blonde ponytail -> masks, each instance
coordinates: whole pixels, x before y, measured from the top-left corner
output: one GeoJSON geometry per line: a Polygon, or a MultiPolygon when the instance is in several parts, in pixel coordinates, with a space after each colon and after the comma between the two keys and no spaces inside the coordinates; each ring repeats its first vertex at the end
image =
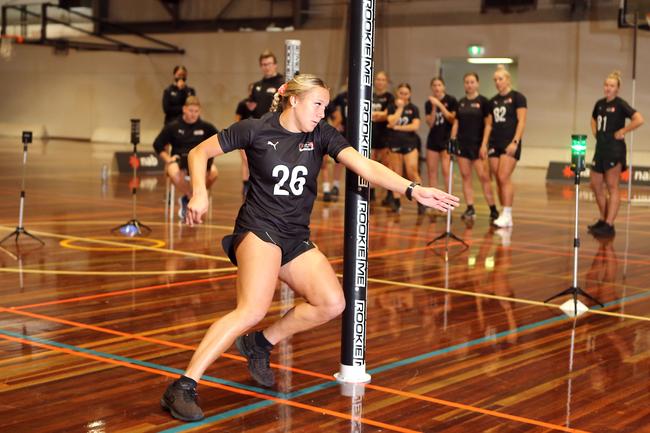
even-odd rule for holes
{"type": "Polygon", "coordinates": [[[619,88],[621,87],[621,71],[619,70],[613,70],[606,78],[606,80],[611,79],[616,81],[619,88]]]}
{"type": "Polygon", "coordinates": [[[292,96],[298,97],[314,88],[319,87],[323,88],[329,91],[329,87],[325,84],[323,80],[311,74],[299,74],[285,83],[274,95],[272,105],[270,109],[271,112],[281,111],[286,108],[289,102],[289,98],[292,96]]]}

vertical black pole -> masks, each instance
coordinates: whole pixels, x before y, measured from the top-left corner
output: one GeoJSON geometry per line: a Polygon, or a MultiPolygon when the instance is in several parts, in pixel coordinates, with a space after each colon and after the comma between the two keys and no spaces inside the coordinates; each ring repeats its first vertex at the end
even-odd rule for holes
{"type": "MultiPolygon", "coordinates": [[[[347,170],[346,177],[344,258],[343,286],[346,300],[346,308],[343,314],[341,357],[340,371],[336,376],[339,381],[346,382],[361,383],[370,381],[370,377],[365,371],[365,356],[368,262],[368,221],[369,209],[368,200],[369,186],[366,180],[347,170]]],[[[363,156],[369,157],[371,148],[371,119],[375,17],[375,0],[358,0],[350,2],[350,21],[349,44],[350,48],[348,97],[349,103],[347,125],[350,142],[363,156]]]]}

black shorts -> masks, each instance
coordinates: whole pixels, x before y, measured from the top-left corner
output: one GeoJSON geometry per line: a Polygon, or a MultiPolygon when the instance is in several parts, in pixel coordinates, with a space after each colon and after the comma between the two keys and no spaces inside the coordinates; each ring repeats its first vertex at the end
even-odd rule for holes
{"type": "Polygon", "coordinates": [[[392,152],[402,154],[407,154],[419,148],[420,144],[420,140],[418,136],[414,133],[406,133],[395,131],[389,135],[388,140],[388,146],[392,152]]]}
{"type": "MultiPolygon", "coordinates": [[[[497,158],[501,156],[506,154],[506,149],[510,142],[506,143],[494,143],[490,142],[488,146],[488,157],[493,158],[497,158]]],[[[513,158],[519,161],[521,154],[521,142],[517,145],[517,149],[513,158]]]]}
{"type": "MultiPolygon", "coordinates": [[[[183,154],[185,155],[176,155],[179,156],[178,163],[180,169],[183,170],[187,171],[189,174],[188,158],[188,154],[183,154]]],[[[207,162],[207,170],[209,171],[212,164],[214,158],[210,158],[207,162]]]]}
{"type": "Polygon", "coordinates": [[[380,150],[385,149],[389,147],[387,142],[385,138],[383,137],[377,137],[375,138],[373,137],[372,149],[380,150]]]}
{"type": "Polygon", "coordinates": [[[428,137],[427,142],[427,150],[430,150],[436,152],[440,152],[447,151],[448,149],[448,140],[446,140],[442,142],[437,142],[431,139],[431,137],[428,137]]]}
{"type": "Polygon", "coordinates": [[[465,143],[459,141],[457,150],[456,154],[461,157],[468,159],[472,161],[479,159],[480,155],[480,149],[481,143],[465,143]]]}
{"type": "Polygon", "coordinates": [[[627,170],[626,161],[626,157],[624,154],[621,156],[617,156],[611,155],[605,156],[595,155],[593,159],[590,167],[591,171],[598,173],[603,174],[607,171],[613,168],[619,163],[621,164],[621,171],[623,172],[627,170]]]}
{"type": "Polygon", "coordinates": [[[236,226],[233,234],[226,236],[222,239],[222,248],[234,265],[237,265],[236,254],[237,247],[248,233],[252,233],[260,239],[264,241],[278,246],[281,250],[282,255],[281,262],[282,266],[288,263],[300,255],[316,247],[308,238],[304,239],[300,238],[281,236],[280,234],[263,230],[247,230],[236,226]]]}

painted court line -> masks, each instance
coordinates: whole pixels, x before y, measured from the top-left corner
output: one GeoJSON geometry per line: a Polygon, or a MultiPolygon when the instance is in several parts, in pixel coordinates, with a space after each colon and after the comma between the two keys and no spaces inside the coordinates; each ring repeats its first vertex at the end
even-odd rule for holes
{"type": "MultiPolygon", "coordinates": [[[[93,360],[174,378],[183,371],[152,363],[78,347],[24,335],[0,329],[0,338],[11,341],[57,351],[93,360]]],[[[205,375],[201,383],[208,386],[236,393],[287,405],[321,414],[328,415],[347,420],[352,420],[352,415],[332,410],[309,405],[278,397],[224,384],[225,380],[214,378],[207,381],[205,375]],[[215,383],[214,379],[220,381],[215,383]]],[[[402,433],[414,433],[417,431],[365,418],[361,418],[357,420],[362,423],[402,433]]]]}
{"type": "MultiPolygon", "coordinates": [[[[371,384],[366,384],[367,388],[405,397],[426,401],[437,404],[492,416],[504,419],[550,428],[557,430],[572,432],[577,431],[541,421],[526,418],[501,412],[493,411],[459,403],[371,384]]],[[[492,336],[480,338],[472,341],[452,346],[389,364],[369,371],[372,374],[379,373],[465,348],[475,346],[487,342],[491,342],[514,333],[519,333],[561,320],[566,318],[562,316],[557,317],[497,334],[492,336]]],[[[54,318],[34,313],[13,311],[1,307],[4,312],[24,315],[35,318],[52,321],[85,328],[101,332],[137,339],[167,346],[194,351],[195,347],[136,335],[66,320],[54,318]]],[[[275,368],[287,369],[297,373],[313,376],[327,380],[329,382],[288,394],[286,398],[293,398],[332,387],[338,384],[331,376],[305,370],[292,368],[275,364],[271,364],[275,368]]],[[[269,391],[233,382],[206,376],[212,380],[235,387],[275,395],[269,391]]],[[[224,353],[223,357],[244,361],[244,358],[224,353]]],[[[217,414],[211,422],[216,422],[224,418],[217,414]]],[[[245,413],[244,409],[240,407],[235,414],[245,413]]],[[[182,374],[182,370],[172,369],[167,370],[182,374]]],[[[257,404],[251,406],[248,410],[255,410],[257,404]]],[[[161,365],[156,368],[166,368],[161,365]]],[[[193,429],[195,424],[189,424],[193,429]]]]}

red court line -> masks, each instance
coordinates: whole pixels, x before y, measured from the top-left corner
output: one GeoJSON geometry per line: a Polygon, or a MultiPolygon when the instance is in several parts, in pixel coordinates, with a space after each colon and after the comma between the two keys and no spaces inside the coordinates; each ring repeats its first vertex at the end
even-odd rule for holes
{"type": "MultiPolygon", "coordinates": [[[[367,388],[387,393],[420,400],[468,411],[474,412],[518,422],[569,432],[589,433],[583,431],[527,418],[464,404],[436,398],[372,384],[365,384],[367,388]]],[[[169,347],[173,347],[192,351],[196,350],[196,346],[192,346],[143,336],[67,320],[30,312],[18,311],[0,307],[0,311],[73,326],[133,339],[144,341],[169,347]]],[[[334,380],[331,375],[325,375],[317,372],[271,363],[272,368],[286,370],[330,381],[334,380]]],[[[245,362],[247,360],[240,356],[224,353],[222,357],[245,362]]]]}
{"type": "MultiPolygon", "coordinates": [[[[148,337],[97,326],[36,313],[12,309],[10,308],[0,307],[0,312],[10,313],[67,325],[74,327],[82,328],[132,339],[139,340],[159,345],[177,348],[190,351],[194,351],[197,347],[180,343],[148,337]]],[[[293,367],[290,367],[279,364],[271,363],[273,367],[327,380],[332,380],[332,376],[293,367]]],[[[244,362],[247,362],[244,357],[223,352],[222,357],[244,362]]],[[[193,322],[186,325],[191,326],[193,322]]]]}
{"type": "Polygon", "coordinates": [[[51,305],[55,305],[79,301],[97,299],[125,294],[129,294],[154,290],[164,288],[187,285],[204,282],[209,282],[235,278],[237,274],[232,274],[230,275],[185,281],[155,285],[106,293],[69,298],[65,299],[32,304],[13,307],[9,307],[15,310],[19,310],[51,305]]]}
{"type": "MultiPolygon", "coordinates": [[[[347,420],[355,420],[370,425],[402,433],[418,433],[417,431],[365,418],[354,418],[350,415],[344,413],[271,396],[212,382],[201,380],[200,383],[207,386],[224,390],[264,400],[268,400],[287,405],[311,411],[320,414],[324,414],[347,420]]],[[[178,375],[174,373],[113,359],[107,358],[63,348],[10,336],[4,335],[0,335],[3,339],[56,351],[105,363],[117,365],[137,370],[169,377],[175,379],[178,375]]]]}

